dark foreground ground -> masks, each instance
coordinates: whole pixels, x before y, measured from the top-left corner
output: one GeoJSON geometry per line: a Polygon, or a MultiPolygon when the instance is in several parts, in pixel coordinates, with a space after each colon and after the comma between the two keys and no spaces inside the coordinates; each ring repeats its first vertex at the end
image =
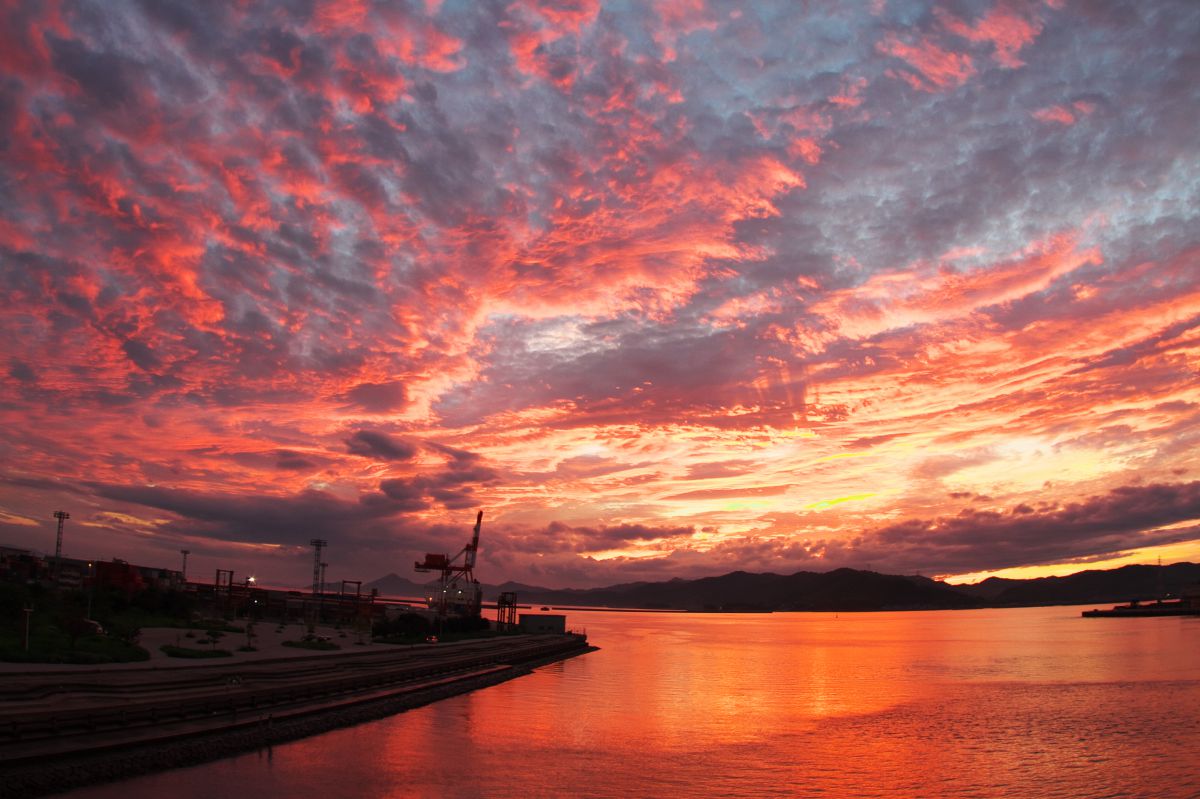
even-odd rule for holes
{"type": "Polygon", "coordinates": [[[36,670],[3,674],[0,695],[0,797],[34,797],[154,771],[191,765],[374,719],[521,676],[537,666],[593,650],[582,636],[522,636],[310,657],[305,656],[181,668],[36,670]]]}

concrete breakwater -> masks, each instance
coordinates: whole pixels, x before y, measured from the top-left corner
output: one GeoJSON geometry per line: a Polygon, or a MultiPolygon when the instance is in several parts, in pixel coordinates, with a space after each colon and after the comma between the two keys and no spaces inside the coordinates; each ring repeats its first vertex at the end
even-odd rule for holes
{"type": "Polygon", "coordinates": [[[266,747],[349,724],[366,721],[517,677],[540,665],[593,650],[580,635],[509,637],[422,647],[408,647],[315,658],[287,658],[250,663],[179,668],[6,673],[0,693],[0,796],[39,796],[86,784],[188,765],[266,747]]]}

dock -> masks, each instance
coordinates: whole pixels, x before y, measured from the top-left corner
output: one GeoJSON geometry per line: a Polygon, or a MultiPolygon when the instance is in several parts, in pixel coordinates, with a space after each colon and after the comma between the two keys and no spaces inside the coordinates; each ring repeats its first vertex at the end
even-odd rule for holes
{"type": "Polygon", "coordinates": [[[1147,603],[1132,602],[1128,604],[1115,606],[1109,609],[1095,609],[1082,611],[1081,616],[1086,617],[1151,617],[1174,616],[1200,616],[1200,607],[1181,600],[1174,601],[1162,601],[1147,603]]]}

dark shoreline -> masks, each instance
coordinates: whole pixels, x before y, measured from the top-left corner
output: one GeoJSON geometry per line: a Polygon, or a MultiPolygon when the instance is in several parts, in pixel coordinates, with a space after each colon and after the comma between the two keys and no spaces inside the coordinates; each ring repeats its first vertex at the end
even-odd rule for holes
{"type": "Polygon", "coordinates": [[[406,690],[402,688],[384,696],[330,706],[319,704],[299,710],[283,719],[276,719],[270,714],[230,724],[220,729],[150,742],[116,746],[77,754],[32,759],[12,765],[6,764],[0,784],[0,797],[32,797],[45,796],[95,784],[120,780],[160,771],[180,768],[255,751],[336,729],[379,719],[437,701],[501,683],[530,673],[534,668],[594,651],[598,648],[582,642],[579,647],[531,660],[427,687],[406,690]]]}

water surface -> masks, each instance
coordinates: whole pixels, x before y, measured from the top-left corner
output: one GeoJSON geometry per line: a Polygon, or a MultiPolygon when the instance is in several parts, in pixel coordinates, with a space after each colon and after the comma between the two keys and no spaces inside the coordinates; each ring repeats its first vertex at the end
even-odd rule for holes
{"type": "Polygon", "coordinates": [[[629,797],[653,796],[830,797],[1200,797],[1200,618],[1081,619],[1078,607],[855,614],[734,614],[576,613],[568,621],[603,649],[506,683],[377,721],[214,763],[63,794],[76,799],[165,796],[202,799],[225,795],[268,797],[629,797]]]}

